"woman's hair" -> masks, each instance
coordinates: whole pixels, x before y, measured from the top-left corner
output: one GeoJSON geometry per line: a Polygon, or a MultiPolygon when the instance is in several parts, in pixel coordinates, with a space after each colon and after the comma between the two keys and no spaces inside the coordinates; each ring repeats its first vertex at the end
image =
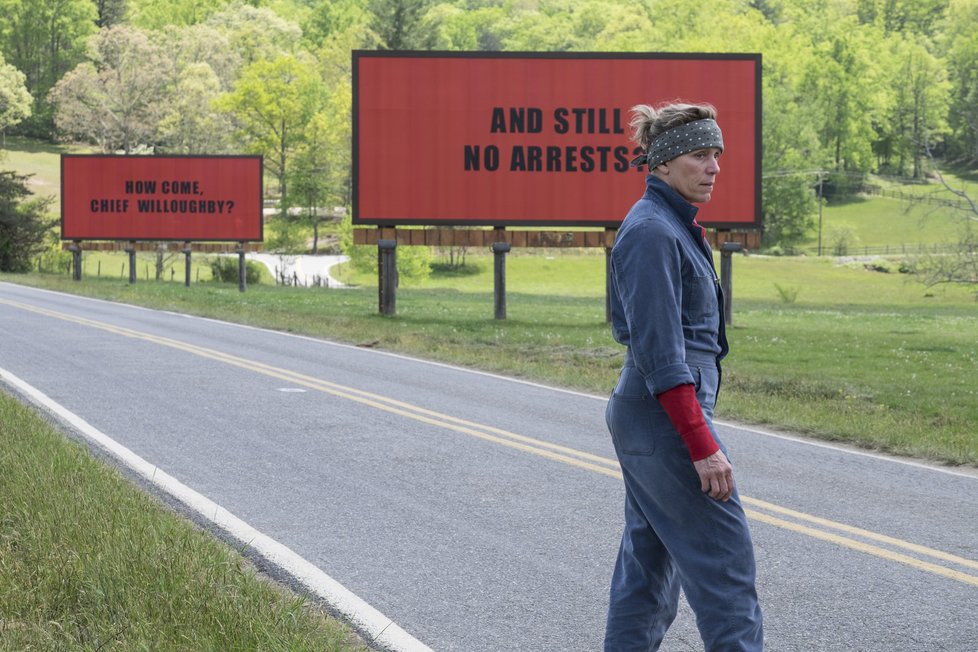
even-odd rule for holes
{"type": "Polygon", "coordinates": [[[662,104],[657,107],[645,104],[632,107],[632,118],[629,124],[632,129],[632,140],[641,146],[643,150],[648,151],[651,141],[661,133],[694,121],[704,119],[716,119],[716,108],[709,104],[690,104],[676,101],[662,104]]]}

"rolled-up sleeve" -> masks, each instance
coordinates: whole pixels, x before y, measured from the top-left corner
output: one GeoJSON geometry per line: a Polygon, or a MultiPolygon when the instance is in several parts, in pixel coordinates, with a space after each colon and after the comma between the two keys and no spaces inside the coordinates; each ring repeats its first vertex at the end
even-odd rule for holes
{"type": "Polygon", "coordinates": [[[650,394],[656,395],[678,385],[694,382],[685,358],[685,344],[682,317],[682,271],[683,259],[679,244],[671,233],[654,220],[643,220],[633,225],[614,245],[611,258],[614,290],[618,298],[617,316],[624,321],[628,332],[627,341],[636,366],[645,378],[650,394]]]}

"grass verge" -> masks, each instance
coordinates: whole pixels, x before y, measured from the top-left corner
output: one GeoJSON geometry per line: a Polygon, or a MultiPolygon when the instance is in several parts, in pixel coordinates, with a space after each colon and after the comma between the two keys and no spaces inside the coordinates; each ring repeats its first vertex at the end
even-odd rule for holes
{"type": "Polygon", "coordinates": [[[242,557],[138,489],[8,395],[0,392],[0,561],[0,650],[91,650],[116,649],[191,650],[366,650],[349,630],[310,607],[306,601],[267,581],[242,557]]]}

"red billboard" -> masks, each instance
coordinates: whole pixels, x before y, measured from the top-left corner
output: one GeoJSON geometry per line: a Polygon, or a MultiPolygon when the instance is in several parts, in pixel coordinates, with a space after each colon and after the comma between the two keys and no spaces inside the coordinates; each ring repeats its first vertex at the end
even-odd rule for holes
{"type": "Polygon", "coordinates": [[[641,151],[629,140],[629,109],[636,104],[655,104],[676,99],[714,104],[726,144],[713,201],[702,206],[697,220],[707,226],[725,228],[760,228],[761,219],[761,59],[759,54],[490,53],[359,51],[353,52],[353,135],[354,223],[384,225],[413,224],[445,225],[616,226],[644,190],[645,169],[629,168],[629,161],[641,151]]]}
{"type": "Polygon", "coordinates": [[[262,200],[262,156],[172,156],[61,155],[61,237],[65,240],[161,240],[184,241],[263,241],[262,200]]]}

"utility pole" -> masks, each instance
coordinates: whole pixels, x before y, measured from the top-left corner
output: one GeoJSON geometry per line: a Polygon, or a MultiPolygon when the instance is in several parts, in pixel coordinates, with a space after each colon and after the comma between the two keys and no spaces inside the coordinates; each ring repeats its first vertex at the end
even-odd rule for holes
{"type": "Polygon", "coordinates": [[[823,183],[824,178],[822,170],[818,170],[818,249],[817,254],[820,258],[822,255],[822,221],[823,183]]]}

